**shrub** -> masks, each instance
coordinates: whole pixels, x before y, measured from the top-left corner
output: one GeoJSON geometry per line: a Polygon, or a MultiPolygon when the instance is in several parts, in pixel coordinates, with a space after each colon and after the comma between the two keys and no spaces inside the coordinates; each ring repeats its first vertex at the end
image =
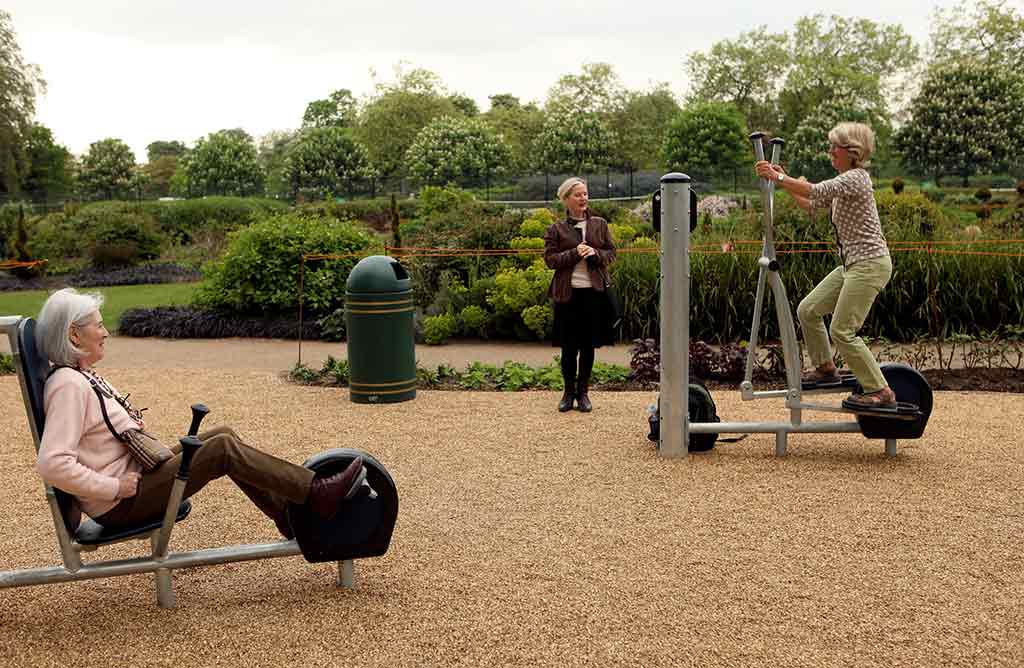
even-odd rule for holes
{"type": "Polygon", "coordinates": [[[51,265],[66,258],[80,257],[86,238],[78,228],[74,219],[63,213],[54,213],[48,215],[36,222],[30,233],[27,248],[33,256],[50,260],[51,265]]]}
{"type": "Polygon", "coordinates": [[[659,243],[649,236],[639,236],[634,238],[631,244],[631,247],[636,248],[655,248],[659,247],[659,243]]]}
{"type": "Polygon", "coordinates": [[[620,225],[612,223],[608,226],[613,239],[616,244],[625,244],[630,242],[636,235],[636,231],[631,227],[627,225],[620,225]]]}
{"type": "MultiPolygon", "coordinates": [[[[391,198],[376,198],[376,199],[341,202],[326,201],[302,204],[296,208],[299,212],[318,217],[327,216],[340,220],[357,220],[366,224],[376,231],[386,231],[391,229],[392,223],[391,198]]],[[[419,200],[411,199],[396,199],[395,205],[400,219],[407,221],[418,216],[419,200]]]]}
{"type": "Polygon", "coordinates": [[[143,260],[151,260],[159,257],[163,238],[157,231],[153,219],[143,214],[125,212],[110,215],[93,227],[89,236],[91,241],[89,252],[92,266],[99,269],[134,266],[143,260]]]}
{"type": "Polygon", "coordinates": [[[883,228],[888,238],[911,240],[922,237],[929,238],[935,230],[943,226],[945,217],[937,205],[921,194],[898,195],[887,193],[875,193],[883,228]]]}
{"type": "Polygon", "coordinates": [[[900,177],[896,177],[893,181],[891,185],[894,194],[898,195],[902,193],[905,187],[904,180],[900,177]]]}
{"type": "Polygon", "coordinates": [[[974,196],[978,201],[984,203],[992,199],[992,194],[990,189],[986,187],[982,187],[975,191],[974,196]]]}
{"type": "Polygon", "coordinates": [[[524,309],[521,314],[524,324],[536,335],[537,339],[542,340],[546,339],[550,334],[553,323],[553,313],[552,309],[548,304],[530,306],[524,309]]]}
{"type": "MultiPolygon", "coordinates": [[[[542,239],[545,233],[547,228],[551,223],[546,223],[533,216],[523,221],[519,228],[519,237],[542,239]]],[[[547,211],[545,208],[541,211],[547,211]]]]}
{"type": "MultiPolygon", "coordinates": [[[[293,213],[270,217],[231,234],[228,248],[223,258],[204,267],[205,277],[196,293],[195,303],[200,306],[246,313],[279,312],[296,308],[298,304],[300,262],[303,254],[366,254],[374,243],[371,235],[350,222],[308,217],[293,213]]],[[[327,313],[339,306],[345,293],[345,282],[358,257],[340,258],[307,263],[304,280],[305,304],[314,313],[327,313]]]]}
{"type": "Polygon", "coordinates": [[[16,371],[13,360],[13,355],[6,353],[0,353],[0,375],[10,375],[15,373],[16,371]]]}
{"type": "Polygon", "coordinates": [[[287,203],[271,199],[216,196],[185,200],[150,202],[143,205],[144,211],[155,218],[161,232],[174,242],[187,244],[191,242],[198,231],[225,233],[252,224],[268,214],[285,212],[288,208],[287,203]]]}
{"type": "MultiPolygon", "coordinates": [[[[294,315],[278,316],[246,316],[233,313],[183,306],[171,306],[149,309],[128,309],[121,315],[118,333],[125,336],[171,338],[196,338],[259,337],[293,339],[299,336],[298,320],[294,315]]],[[[303,324],[302,339],[314,340],[320,337],[320,329],[315,321],[306,320],[303,324]]]]}
{"type": "Polygon", "coordinates": [[[451,314],[446,313],[427,317],[423,321],[423,328],[424,342],[430,345],[439,345],[445,342],[449,338],[455,335],[458,330],[458,322],[455,316],[451,314]]]}
{"type": "Polygon", "coordinates": [[[489,317],[485,309],[477,305],[472,304],[463,308],[459,316],[462,326],[463,333],[467,335],[477,335],[486,338],[486,334],[489,317]]]}
{"type": "Polygon", "coordinates": [[[345,309],[342,307],[335,310],[317,321],[321,333],[320,338],[325,341],[338,342],[346,340],[347,336],[347,326],[345,316],[345,309]]]}

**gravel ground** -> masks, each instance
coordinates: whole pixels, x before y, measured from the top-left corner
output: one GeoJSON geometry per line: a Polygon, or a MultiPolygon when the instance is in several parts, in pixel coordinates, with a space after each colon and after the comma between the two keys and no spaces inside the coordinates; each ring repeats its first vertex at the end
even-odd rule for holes
{"type": "MultiPolygon", "coordinates": [[[[935,413],[923,440],[901,443],[899,457],[886,459],[882,444],[853,435],[793,435],[788,457],[775,459],[772,435],[758,435],[685,460],[661,460],[645,439],[645,408],[653,393],[594,393],[595,413],[556,414],[557,393],[420,392],[415,402],[378,406],[352,404],[345,390],[293,386],[268,371],[182,369],[154,372],[106,365],[108,378],[149,410],[150,427],[169,438],[187,428],[189,402],[203,400],[213,409],[208,424],[233,424],[248,440],[295,462],[321,449],[343,445],[365,449],[379,458],[395,477],[402,503],[391,549],[384,557],[357,562],[357,590],[335,589],[333,568],[294,557],[174,572],[178,609],[157,609],[151,575],[0,591],[0,666],[499,666],[1021,666],[1024,662],[1024,557],[1022,553],[1024,454],[1018,433],[1024,395],[936,393],[935,413]]],[[[14,376],[0,378],[0,463],[4,472],[0,500],[0,570],[60,563],[14,376]]],[[[172,537],[172,550],[275,539],[274,529],[228,481],[218,481],[198,495],[192,515],[172,537]]],[[[742,403],[734,392],[714,395],[724,420],[753,420],[781,410],[764,402],[742,403]]],[[[140,555],[142,542],[105,548],[107,557],[140,555]]]]}

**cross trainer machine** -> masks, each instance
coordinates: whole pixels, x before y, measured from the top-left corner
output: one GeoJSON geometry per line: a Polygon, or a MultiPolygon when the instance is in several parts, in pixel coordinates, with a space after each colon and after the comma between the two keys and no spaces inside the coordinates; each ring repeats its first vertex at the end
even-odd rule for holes
{"type": "MultiPolygon", "coordinates": [[[[690,385],[689,364],[690,272],[689,241],[696,222],[695,202],[688,175],[676,172],[664,175],[654,202],[655,227],[661,230],[660,352],[660,395],[656,413],[649,418],[653,434],[657,433],[659,452],[663,457],[682,457],[688,453],[691,434],[751,433],[775,433],[775,455],[784,457],[790,433],[861,433],[867,438],[884,440],[886,456],[895,456],[897,439],[917,439],[923,434],[932,410],[932,390],[922,375],[907,364],[891,363],[880,365],[884,377],[897,396],[896,408],[864,410],[806,401],[804,397],[837,392],[861,391],[853,375],[842,375],[839,382],[818,385],[801,383],[801,356],[790,306],[780,274],[781,264],[776,256],[773,226],[774,183],[767,179],[759,179],[763,216],[763,239],[751,332],[743,380],[740,389],[743,401],[782,397],[789,412],[789,421],[763,422],[691,422],[688,395],[690,385]],[[754,391],[752,377],[766,287],[771,288],[782,343],[787,385],[785,390],[754,391]],[[803,411],[822,411],[854,415],[855,421],[805,422],[803,411]]],[[[764,160],[763,133],[750,134],[757,160],[764,160]]],[[[784,140],[777,138],[771,140],[771,162],[778,165],[784,140]]]]}

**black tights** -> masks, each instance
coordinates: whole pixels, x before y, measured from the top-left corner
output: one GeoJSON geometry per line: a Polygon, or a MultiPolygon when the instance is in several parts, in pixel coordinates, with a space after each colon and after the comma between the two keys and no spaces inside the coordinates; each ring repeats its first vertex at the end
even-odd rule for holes
{"type": "Polygon", "coordinates": [[[585,392],[588,387],[595,357],[595,351],[593,347],[580,348],[573,346],[563,346],[561,350],[561,366],[566,392],[585,392]],[[577,355],[579,359],[579,366],[577,372],[577,355]]]}

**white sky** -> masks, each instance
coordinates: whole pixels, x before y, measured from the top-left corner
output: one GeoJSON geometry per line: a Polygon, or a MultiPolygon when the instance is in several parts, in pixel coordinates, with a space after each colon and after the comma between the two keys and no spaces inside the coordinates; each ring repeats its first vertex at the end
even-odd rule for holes
{"type": "MultiPolygon", "coordinates": [[[[40,66],[49,89],[37,102],[37,120],[53,130],[57,139],[78,155],[92,142],[109,136],[124,139],[144,162],[146,145],[155,140],[180,140],[190,145],[198,138],[218,129],[240,127],[257,137],[271,130],[297,128],[307,103],[339,88],[349,88],[358,98],[372,91],[371,67],[385,80],[391,80],[393,68],[400,60],[437,72],[451,91],[469,95],[486,111],[488,95],[507,92],[526,100],[541,101],[557,78],[595,60],[612,64],[627,87],[641,90],[665,81],[679,98],[686,92],[685,57],[761,24],[776,32],[790,30],[798,17],[818,12],[899,24],[921,45],[925,45],[934,8],[952,6],[952,0],[768,0],[715,0],[635,4],[622,0],[389,1],[373,2],[294,0],[205,0],[5,0],[26,61],[40,66]]],[[[1010,0],[1011,5],[1024,7],[1024,0],[1010,0]]]]}

